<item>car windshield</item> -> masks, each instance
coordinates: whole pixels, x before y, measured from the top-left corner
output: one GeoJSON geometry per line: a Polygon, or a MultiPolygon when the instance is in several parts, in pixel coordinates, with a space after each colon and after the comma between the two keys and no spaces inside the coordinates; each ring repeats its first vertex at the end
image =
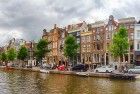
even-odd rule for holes
{"type": "Polygon", "coordinates": [[[140,66],[135,66],[137,67],[133,67],[136,69],[140,69],[140,66]]]}
{"type": "Polygon", "coordinates": [[[102,66],[102,68],[106,68],[108,66],[102,66]]]}
{"type": "Polygon", "coordinates": [[[102,66],[102,68],[111,68],[111,66],[102,66]]]}

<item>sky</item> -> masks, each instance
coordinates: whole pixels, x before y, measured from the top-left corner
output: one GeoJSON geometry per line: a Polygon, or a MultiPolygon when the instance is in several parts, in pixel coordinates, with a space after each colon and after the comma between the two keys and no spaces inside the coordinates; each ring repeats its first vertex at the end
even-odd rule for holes
{"type": "Polygon", "coordinates": [[[92,23],[96,21],[108,19],[109,15],[113,15],[116,19],[120,18],[131,17],[136,17],[137,20],[140,20],[140,0],[0,0],[0,46],[5,45],[9,40],[10,39],[15,38],[29,40],[34,40],[36,41],[40,39],[43,32],[42,32],[44,28],[48,31],[52,28],[53,28],[55,23],[56,25],[60,27],[64,27],[68,25],[69,24],[73,24],[85,21],[88,23],[92,23]]]}

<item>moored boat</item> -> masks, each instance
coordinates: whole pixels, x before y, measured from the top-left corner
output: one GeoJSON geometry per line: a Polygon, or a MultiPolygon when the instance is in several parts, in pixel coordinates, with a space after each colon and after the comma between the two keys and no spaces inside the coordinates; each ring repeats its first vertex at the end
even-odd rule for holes
{"type": "Polygon", "coordinates": [[[45,73],[49,73],[49,70],[41,69],[40,72],[45,73]]]}
{"type": "Polygon", "coordinates": [[[111,79],[119,79],[130,80],[134,80],[136,76],[136,75],[125,73],[111,73],[110,76],[111,79]]]}

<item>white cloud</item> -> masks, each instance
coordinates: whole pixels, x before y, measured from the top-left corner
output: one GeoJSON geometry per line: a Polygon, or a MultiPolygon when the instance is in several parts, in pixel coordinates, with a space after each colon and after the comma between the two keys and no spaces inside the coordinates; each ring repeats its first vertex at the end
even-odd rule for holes
{"type": "Polygon", "coordinates": [[[140,0],[0,0],[0,35],[1,45],[7,40],[12,37],[23,38],[29,40],[36,40],[40,38],[42,34],[42,30],[45,28],[49,29],[53,27],[54,24],[58,24],[58,26],[65,26],[69,24],[80,22],[84,20],[91,23],[95,21],[101,20],[108,19],[108,16],[112,14],[117,18],[132,16],[134,16],[138,19],[140,19],[140,11],[139,13],[140,7],[140,0]]]}

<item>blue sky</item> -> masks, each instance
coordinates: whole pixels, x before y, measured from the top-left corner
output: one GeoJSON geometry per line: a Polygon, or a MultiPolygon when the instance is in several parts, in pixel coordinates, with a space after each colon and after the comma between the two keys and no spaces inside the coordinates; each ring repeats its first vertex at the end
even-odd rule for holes
{"type": "Polygon", "coordinates": [[[116,19],[119,18],[130,17],[134,16],[138,21],[140,18],[140,11],[139,13],[140,7],[140,0],[0,0],[0,35],[1,45],[5,44],[8,40],[14,37],[17,38],[22,38],[28,40],[38,40],[40,37],[41,39],[42,31],[45,27],[49,32],[49,29],[53,28],[53,25],[56,24],[61,27],[65,26],[69,24],[77,23],[83,21],[83,20],[89,23],[95,22],[95,21],[108,19],[108,15],[113,15],[116,19]]]}

